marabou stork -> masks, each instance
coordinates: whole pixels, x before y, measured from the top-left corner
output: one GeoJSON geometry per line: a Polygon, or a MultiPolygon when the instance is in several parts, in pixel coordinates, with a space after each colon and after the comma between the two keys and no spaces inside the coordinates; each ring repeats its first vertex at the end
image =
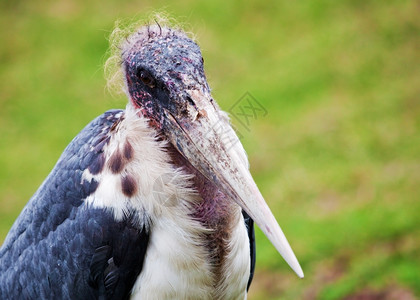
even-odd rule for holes
{"type": "Polygon", "coordinates": [[[122,46],[122,69],[129,102],[125,110],[111,110],[96,118],[81,131],[67,147],[52,171],[25,207],[11,229],[0,251],[0,299],[127,299],[245,299],[255,266],[255,246],[253,222],[257,224],[299,277],[303,277],[303,272],[284,235],[250,175],[246,154],[227,117],[213,99],[204,73],[202,56],[198,45],[183,32],[156,24],[143,27],[127,39],[122,46]]]}

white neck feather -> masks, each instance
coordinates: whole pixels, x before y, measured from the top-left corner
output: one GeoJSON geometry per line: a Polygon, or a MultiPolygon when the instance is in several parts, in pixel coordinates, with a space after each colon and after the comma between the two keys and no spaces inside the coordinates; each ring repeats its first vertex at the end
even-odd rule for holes
{"type": "Polygon", "coordinates": [[[142,271],[132,291],[132,299],[246,299],[246,287],[250,270],[249,241],[239,206],[234,211],[232,221],[228,252],[222,267],[221,278],[215,278],[214,267],[211,262],[208,250],[204,246],[203,239],[211,233],[211,229],[206,228],[191,216],[191,208],[202,199],[191,185],[191,175],[173,165],[165,148],[167,144],[156,139],[156,131],[148,126],[147,119],[141,117],[129,104],[121,120],[112,132],[109,144],[104,149],[106,165],[100,174],[92,175],[87,169],[83,174],[82,180],[95,179],[99,184],[98,189],[85,200],[87,205],[109,209],[113,212],[115,219],[120,220],[129,212],[136,211],[139,224],[144,225],[150,232],[150,239],[142,271]],[[124,154],[124,148],[127,142],[133,147],[132,158],[123,160],[124,165],[120,172],[113,172],[110,162],[117,151],[124,154]],[[122,190],[122,179],[127,176],[133,179],[136,191],[129,195],[122,190]]]}

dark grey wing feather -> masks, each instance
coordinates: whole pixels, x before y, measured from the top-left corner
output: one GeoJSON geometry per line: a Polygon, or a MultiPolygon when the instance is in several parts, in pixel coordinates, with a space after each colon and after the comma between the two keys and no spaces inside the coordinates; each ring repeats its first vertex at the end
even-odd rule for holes
{"type": "Polygon", "coordinates": [[[250,247],[250,259],[251,265],[250,272],[250,276],[248,282],[247,289],[248,291],[254,275],[256,260],[256,246],[255,239],[254,222],[248,214],[244,211],[242,211],[242,212],[247,229],[250,247]]]}
{"type": "Polygon", "coordinates": [[[104,166],[103,148],[109,141],[108,133],[111,127],[122,115],[123,111],[113,110],[105,113],[93,121],[75,137],[65,150],[53,170],[25,207],[13,226],[0,250],[0,299],[123,299],[128,298],[132,287],[141,270],[149,238],[148,232],[129,216],[121,220],[115,220],[111,211],[87,206],[84,200],[95,191],[99,183],[93,179],[89,180],[81,178],[84,170],[89,169],[92,174],[98,174],[104,166]]]}

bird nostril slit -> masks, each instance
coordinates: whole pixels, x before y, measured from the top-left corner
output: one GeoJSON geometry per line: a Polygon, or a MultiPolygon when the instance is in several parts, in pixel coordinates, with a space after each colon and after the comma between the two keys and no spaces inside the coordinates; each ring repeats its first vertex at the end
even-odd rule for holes
{"type": "Polygon", "coordinates": [[[195,107],[195,102],[190,98],[192,97],[187,96],[186,98],[189,104],[195,107]]]}

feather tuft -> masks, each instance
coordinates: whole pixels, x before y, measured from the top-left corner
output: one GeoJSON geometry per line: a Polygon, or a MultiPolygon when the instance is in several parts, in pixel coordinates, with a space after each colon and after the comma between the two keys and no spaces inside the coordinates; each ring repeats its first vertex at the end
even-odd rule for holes
{"type": "Polygon", "coordinates": [[[104,65],[104,71],[107,82],[107,88],[111,95],[116,96],[122,93],[128,94],[124,83],[123,70],[122,66],[124,53],[134,45],[139,39],[143,39],[145,35],[149,38],[167,33],[171,31],[176,31],[183,32],[190,38],[195,40],[194,35],[186,30],[187,24],[177,21],[165,12],[153,12],[146,17],[136,21],[132,19],[121,19],[116,21],[113,30],[109,36],[109,49],[106,56],[108,57],[104,65]]]}

